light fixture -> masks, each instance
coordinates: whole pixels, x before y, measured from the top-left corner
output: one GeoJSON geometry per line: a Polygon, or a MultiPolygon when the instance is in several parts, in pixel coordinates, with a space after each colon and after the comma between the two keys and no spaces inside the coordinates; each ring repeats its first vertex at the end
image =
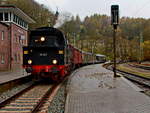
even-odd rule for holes
{"type": "Polygon", "coordinates": [[[24,51],[24,54],[28,54],[28,51],[24,51]]]}
{"type": "Polygon", "coordinates": [[[28,62],[28,64],[32,64],[32,60],[29,59],[28,62]]]}
{"type": "Polygon", "coordinates": [[[53,60],[52,61],[53,64],[57,64],[57,60],[55,59],[53,60]]]}
{"type": "Polygon", "coordinates": [[[41,37],[40,39],[42,42],[45,41],[45,37],[41,37]]]}
{"type": "Polygon", "coordinates": [[[59,50],[59,54],[63,54],[64,53],[63,50],[59,50]]]}

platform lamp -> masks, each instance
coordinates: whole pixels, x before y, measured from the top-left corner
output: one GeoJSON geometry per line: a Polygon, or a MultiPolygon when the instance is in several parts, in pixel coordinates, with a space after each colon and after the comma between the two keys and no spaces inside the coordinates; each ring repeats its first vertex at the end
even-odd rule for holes
{"type": "Polygon", "coordinates": [[[114,77],[117,77],[116,72],[116,37],[117,27],[119,24],[119,5],[112,5],[111,8],[111,25],[112,25],[114,30],[113,33],[113,49],[114,59],[113,57],[114,61],[114,65],[113,69],[114,73],[114,77]]]}

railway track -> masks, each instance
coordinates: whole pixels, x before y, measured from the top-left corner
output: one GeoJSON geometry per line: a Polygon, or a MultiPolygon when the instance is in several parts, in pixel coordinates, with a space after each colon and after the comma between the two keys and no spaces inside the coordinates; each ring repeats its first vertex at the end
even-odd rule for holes
{"type": "Polygon", "coordinates": [[[54,85],[46,84],[36,84],[38,85],[33,85],[29,87],[23,91],[20,92],[14,96],[4,101],[5,102],[0,103],[0,113],[35,113],[45,110],[43,111],[48,110],[45,108],[48,108],[50,100],[52,100],[52,98],[56,93],[60,86],[60,84],[52,84],[54,85]]]}
{"type": "Polygon", "coordinates": [[[136,68],[140,68],[146,70],[150,70],[150,67],[148,66],[137,65],[131,64],[127,64],[129,65],[136,68]]]}
{"type": "MultiPolygon", "coordinates": [[[[137,83],[145,86],[145,87],[149,87],[150,89],[150,78],[146,78],[135,74],[130,73],[120,70],[117,69],[117,72],[121,74],[128,79],[133,81],[137,83]]],[[[107,67],[107,69],[112,70],[113,70],[111,65],[107,67]]]]}
{"type": "Polygon", "coordinates": [[[145,86],[150,87],[150,79],[148,78],[146,78],[133,74],[119,70],[116,71],[121,74],[125,77],[133,81],[145,86]]]}

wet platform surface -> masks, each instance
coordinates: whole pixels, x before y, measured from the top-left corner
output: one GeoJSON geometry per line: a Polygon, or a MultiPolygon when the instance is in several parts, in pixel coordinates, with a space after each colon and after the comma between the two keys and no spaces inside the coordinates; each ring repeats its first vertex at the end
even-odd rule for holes
{"type": "Polygon", "coordinates": [[[27,76],[29,75],[22,69],[19,69],[17,70],[12,71],[0,72],[0,84],[1,84],[14,80],[27,76]]]}
{"type": "Polygon", "coordinates": [[[67,92],[68,90],[66,105],[65,109],[65,113],[150,113],[150,97],[149,97],[138,91],[142,90],[136,86],[129,81],[122,77],[119,77],[115,79],[113,78],[113,74],[111,71],[107,70],[100,65],[98,63],[97,65],[93,65],[84,67],[77,70],[72,73],[74,74],[71,75],[67,85],[67,92]]]}

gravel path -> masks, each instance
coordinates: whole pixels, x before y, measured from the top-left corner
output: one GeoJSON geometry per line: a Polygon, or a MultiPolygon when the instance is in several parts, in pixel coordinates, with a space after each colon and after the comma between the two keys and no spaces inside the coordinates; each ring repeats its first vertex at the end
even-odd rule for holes
{"type": "Polygon", "coordinates": [[[66,91],[66,85],[67,81],[66,81],[59,90],[55,97],[54,98],[48,109],[48,113],[64,113],[65,107],[66,93],[65,95],[66,91]]]}

